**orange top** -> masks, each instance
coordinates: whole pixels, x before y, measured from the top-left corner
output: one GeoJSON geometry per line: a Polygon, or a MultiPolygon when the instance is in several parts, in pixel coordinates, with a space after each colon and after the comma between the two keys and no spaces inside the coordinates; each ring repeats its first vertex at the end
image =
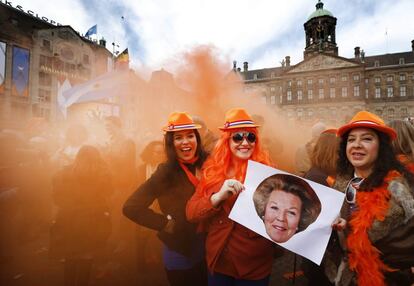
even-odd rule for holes
{"type": "MultiPolygon", "coordinates": [[[[216,272],[231,276],[238,279],[257,280],[262,279],[269,275],[271,271],[273,259],[273,251],[274,243],[270,241],[228,218],[228,216],[238,196],[234,196],[226,200],[220,208],[214,208],[211,203],[210,198],[204,195],[202,188],[198,187],[192,198],[188,201],[186,210],[187,218],[193,222],[197,221],[202,223],[203,229],[207,231],[206,246],[206,255],[207,265],[210,272],[216,272]]],[[[222,185],[218,183],[214,188],[211,193],[217,192],[222,185]]]]}

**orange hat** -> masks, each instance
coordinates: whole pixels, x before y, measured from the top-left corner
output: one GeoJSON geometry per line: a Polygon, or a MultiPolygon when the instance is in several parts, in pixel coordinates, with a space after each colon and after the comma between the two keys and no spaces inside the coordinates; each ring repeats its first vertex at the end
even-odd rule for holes
{"type": "Polygon", "coordinates": [[[340,136],[344,135],[348,131],[355,128],[371,128],[386,134],[393,140],[397,137],[395,130],[385,125],[384,121],[378,116],[367,111],[360,111],[353,117],[349,123],[339,128],[336,135],[340,136]]]}
{"type": "Polygon", "coordinates": [[[170,132],[179,131],[183,130],[200,129],[202,125],[196,124],[195,124],[193,120],[189,114],[185,112],[174,112],[170,114],[168,118],[168,122],[167,126],[163,127],[163,131],[170,132]]]}
{"type": "Polygon", "coordinates": [[[240,108],[233,108],[226,112],[225,118],[225,122],[224,127],[219,127],[220,130],[224,131],[229,129],[244,128],[250,128],[258,127],[261,125],[256,125],[250,116],[244,109],[240,108]]]}
{"type": "Polygon", "coordinates": [[[329,128],[325,130],[320,134],[328,134],[326,133],[331,134],[336,134],[338,130],[339,129],[333,128],[329,128]]]}

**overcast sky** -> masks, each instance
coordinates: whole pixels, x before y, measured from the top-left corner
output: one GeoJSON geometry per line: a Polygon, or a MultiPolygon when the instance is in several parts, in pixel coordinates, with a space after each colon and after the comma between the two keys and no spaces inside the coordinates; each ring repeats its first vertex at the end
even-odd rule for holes
{"type": "MultiPolygon", "coordinates": [[[[128,46],[132,67],[156,70],[169,67],[179,54],[197,45],[213,45],[221,51],[223,57],[230,62],[236,59],[240,67],[244,61],[249,62],[249,69],[256,69],[279,66],[285,56],[290,55],[292,65],[302,61],[305,42],[303,24],[315,9],[316,0],[120,0],[116,1],[100,0],[11,0],[13,6],[21,5],[25,11],[31,10],[40,15],[72,27],[83,34],[94,24],[98,24],[98,38],[104,37],[108,41],[107,48],[112,52],[112,41],[118,44],[120,53],[128,46]]],[[[336,37],[340,56],[353,57],[354,46],[360,46],[367,56],[411,50],[411,42],[414,38],[414,0],[324,0],[324,8],[328,10],[337,18],[336,37]]]]}

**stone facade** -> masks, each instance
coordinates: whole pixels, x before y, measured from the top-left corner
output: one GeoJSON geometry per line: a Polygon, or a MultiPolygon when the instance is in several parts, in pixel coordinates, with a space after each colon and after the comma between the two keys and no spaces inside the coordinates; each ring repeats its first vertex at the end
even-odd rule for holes
{"type": "Polygon", "coordinates": [[[309,124],[321,120],[336,127],[350,119],[355,112],[365,109],[375,113],[387,120],[398,119],[414,116],[414,41],[412,41],[412,50],[407,52],[380,55],[366,57],[359,47],[355,47],[355,58],[345,58],[337,55],[338,49],[335,42],[335,30],[336,20],[329,11],[323,9],[323,4],[319,1],[317,5],[317,11],[313,13],[305,24],[306,47],[304,53],[304,60],[295,65],[290,65],[290,57],[286,57],[282,67],[254,70],[244,69],[240,74],[245,84],[245,92],[261,94],[265,104],[276,107],[283,112],[287,118],[309,124]],[[328,34],[320,35],[321,29],[326,29],[328,34]]]}
{"type": "Polygon", "coordinates": [[[43,117],[52,121],[59,117],[57,97],[59,87],[66,81],[72,86],[87,81],[108,71],[108,61],[112,60],[112,55],[105,47],[105,41],[101,39],[100,44],[83,37],[70,26],[58,26],[46,21],[40,17],[36,17],[29,13],[6,4],[0,3],[0,41],[6,44],[5,77],[4,88],[0,93],[0,99],[1,119],[7,121],[12,120],[24,121],[32,117],[43,117]],[[15,46],[29,51],[29,74],[28,93],[24,96],[13,95],[12,69],[13,65],[13,50],[15,46]]]}

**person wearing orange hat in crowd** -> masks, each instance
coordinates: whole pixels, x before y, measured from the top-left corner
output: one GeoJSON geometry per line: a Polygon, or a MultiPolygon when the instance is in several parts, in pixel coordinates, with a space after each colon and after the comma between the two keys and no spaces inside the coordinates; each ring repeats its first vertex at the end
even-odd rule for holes
{"type": "Polygon", "coordinates": [[[397,285],[411,285],[409,268],[412,264],[414,244],[412,237],[414,233],[413,218],[414,214],[413,183],[413,176],[397,159],[390,142],[397,137],[395,130],[386,125],[382,119],[368,111],[360,111],[353,117],[349,123],[339,128],[337,134],[341,139],[339,148],[338,171],[334,187],[345,193],[345,201],[341,211],[341,217],[347,220],[345,231],[338,234],[342,239],[342,247],[344,247],[344,256],[338,268],[334,267],[329,261],[325,260],[325,271],[335,285],[362,285],[366,286],[397,285]],[[403,236],[399,236],[400,231],[408,230],[410,226],[412,230],[410,236],[410,240],[403,236]]]}
{"type": "Polygon", "coordinates": [[[135,191],[124,204],[123,211],[124,215],[139,225],[158,231],[157,237],[164,243],[162,253],[163,261],[169,283],[173,286],[192,285],[207,285],[207,273],[204,260],[204,240],[202,234],[196,233],[196,224],[191,223],[186,220],[185,209],[188,199],[192,196],[199,181],[199,176],[202,165],[207,155],[203,150],[198,130],[201,126],[194,123],[193,119],[186,112],[174,112],[169,117],[167,126],[163,128],[165,132],[164,141],[165,150],[167,159],[165,163],[160,164],[154,174],[135,191]],[[158,200],[161,213],[154,212],[150,207],[155,200],[158,200]]]}
{"type": "Polygon", "coordinates": [[[206,244],[206,259],[209,272],[208,277],[208,285],[213,286],[218,285],[222,286],[231,285],[268,285],[273,259],[274,244],[260,235],[229,219],[229,214],[240,192],[244,190],[243,182],[245,178],[248,160],[253,160],[270,166],[269,156],[262,148],[256,124],[245,110],[240,108],[233,108],[226,113],[224,126],[219,128],[222,132],[220,137],[212,153],[203,166],[203,176],[194,194],[187,204],[186,213],[190,222],[200,222],[200,230],[207,231],[206,244]]]}

